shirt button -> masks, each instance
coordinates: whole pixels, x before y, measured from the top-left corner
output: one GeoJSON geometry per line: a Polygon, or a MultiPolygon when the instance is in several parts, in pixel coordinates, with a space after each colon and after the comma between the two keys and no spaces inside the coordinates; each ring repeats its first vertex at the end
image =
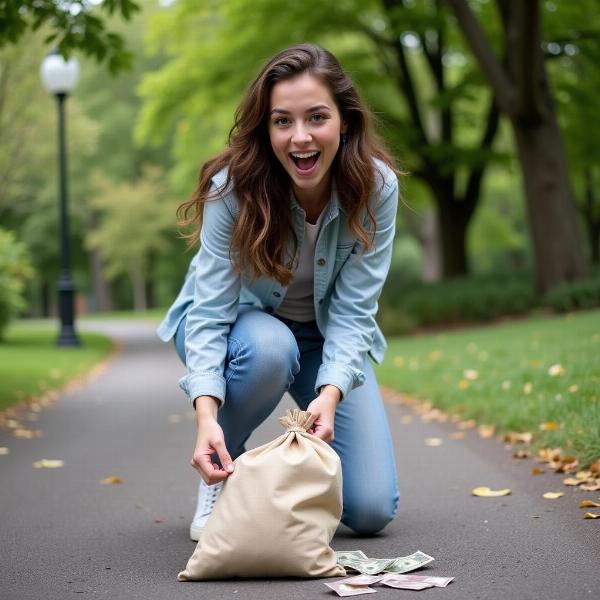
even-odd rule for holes
{"type": "Polygon", "coordinates": [[[273,291],[273,296],[278,298],[282,296],[281,295],[279,292],[275,291],[274,293],[273,291]]]}
{"type": "Polygon", "coordinates": [[[267,306],[265,310],[266,310],[266,312],[270,314],[274,312],[274,308],[271,306],[267,306]]]}
{"type": "Polygon", "coordinates": [[[322,267],[326,265],[326,260],[323,258],[319,258],[317,262],[318,266],[322,267]]]}

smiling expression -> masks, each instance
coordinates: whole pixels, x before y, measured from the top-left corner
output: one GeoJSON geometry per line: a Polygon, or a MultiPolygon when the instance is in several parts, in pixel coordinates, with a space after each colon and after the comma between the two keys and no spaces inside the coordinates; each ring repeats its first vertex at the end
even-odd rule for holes
{"type": "Polygon", "coordinates": [[[328,88],[308,72],[290,79],[281,81],[274,85],[270,94],[269,136],[274,153],[292,180],[293,189],[298,200],[311,203],[327,201],[331,176],[331,166],[340,145],[340,134],[345,132],[346,128],[342,121],[341,116],[328,88]]]}

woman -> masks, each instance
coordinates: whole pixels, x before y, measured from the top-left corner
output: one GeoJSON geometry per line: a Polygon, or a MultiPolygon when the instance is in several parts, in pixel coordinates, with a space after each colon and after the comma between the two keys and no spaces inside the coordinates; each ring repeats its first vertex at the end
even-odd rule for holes
{"type": "Polygon", "coordinates": [[[191,465],[201,474],[197,510],[190,529],[190,538],[197,540],[224,483],[250,435],[276,407],[287,390],[301,408],[317,416],[311,433],[331,444],[341,458],[343,474],[343,522],[358,533],[376,533],[395,516],[399,497],[393,448],[383,404],[367,354],[380,363],[387,345],[375,321],[378,299],[390,266],[398,198],[398,184],[392,161],[369,127],[370,117],[353,84],[332,54],[317,46],[306,43],[281,51],[266,65],[249,88],[238,110],[226,150],[203,165],[196,194],[180,207],[181,224],[194,226],[193,239],[201,238],[199,252],[193,257],[182,289],[157,331],[163,341],[174,339],[176,349],[188,372],[179,383],[194,405],[197,417],[197,438],[191,465]]]}

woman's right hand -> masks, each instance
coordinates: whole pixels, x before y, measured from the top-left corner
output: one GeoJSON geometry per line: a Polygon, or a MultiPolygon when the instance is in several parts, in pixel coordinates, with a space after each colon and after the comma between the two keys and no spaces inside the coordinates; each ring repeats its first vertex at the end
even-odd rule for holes
{"type": "Polygon", "coordinates": [[[191,464],[200,474],[204,481],[209,485],[225,480],[234,470],[233,462],[226,448],[222,429],[216,419],[218,404],[218,400],[210,396],[201,396],[196,399],[197,433],[196,443],[191,464]],[[216,452],[219,457],[222,467],[211,461],[212,455],[216,452]]]}

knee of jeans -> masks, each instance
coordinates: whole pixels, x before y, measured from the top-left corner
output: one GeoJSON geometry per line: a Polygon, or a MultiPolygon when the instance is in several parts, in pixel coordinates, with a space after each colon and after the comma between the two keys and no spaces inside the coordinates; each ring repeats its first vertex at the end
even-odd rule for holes
{"type": "Polygon", "coordinates": [[[393,519],[397,513],[398,503],[398,495],[388,502],[382,501],[374,497],[367,501],[345,504],[342,518],[342,522],[359,534],[366,535],[370,535],[375,534],[383,530],[393,519]]]}
{"type": "Polygon", "coordinates": [[[285,325],[281,324],[281,328],[275,328],[269,331],[264,331],[243,343],[239,339],[241,350],[252,363],[253,376],[260,379],[264,377],[269,380],[278,375],[284,376],[291,381],[299,370],[299,350],[295,337],[285,325]]]}

